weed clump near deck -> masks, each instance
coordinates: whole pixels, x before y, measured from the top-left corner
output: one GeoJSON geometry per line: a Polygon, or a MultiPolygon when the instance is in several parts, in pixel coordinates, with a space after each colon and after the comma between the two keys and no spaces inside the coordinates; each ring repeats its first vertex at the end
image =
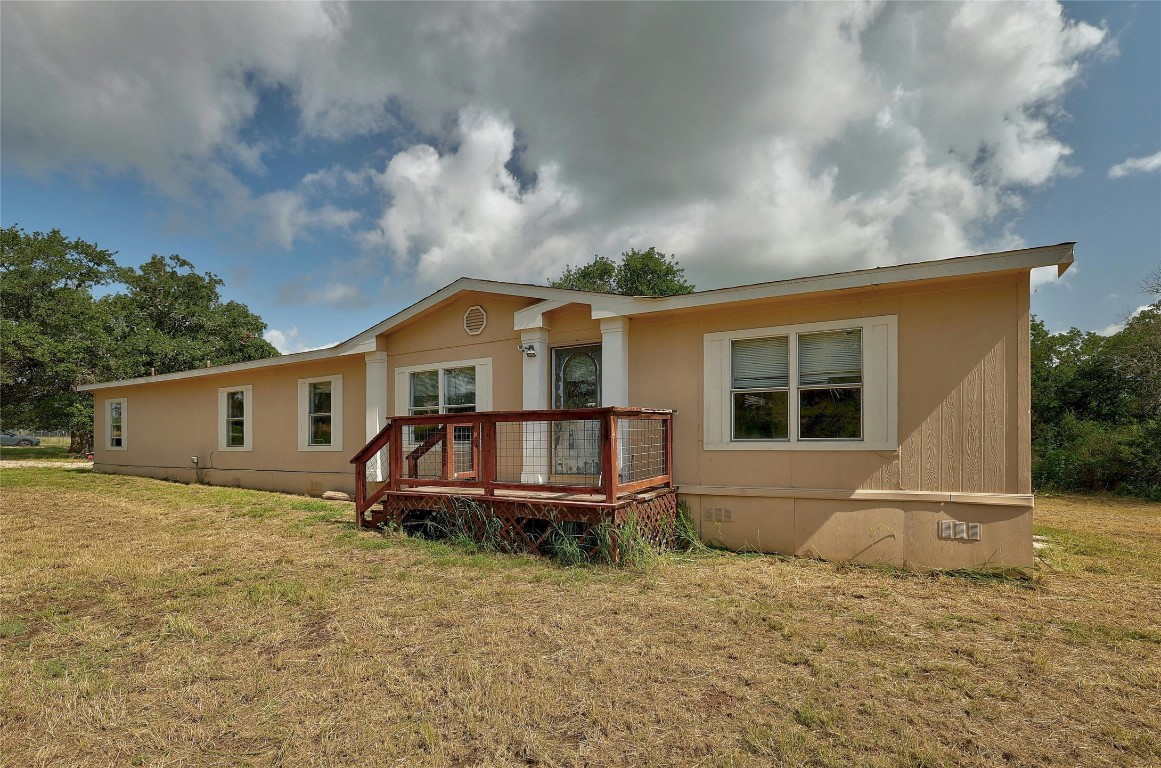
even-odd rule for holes
{"type": "Polygon", "coordinates": [[[508,554],[545,556],[564,566],[611,565],[642,570],[655,564],[660,552],[704,550],[687,504],[679,503],[675,520],[651,530],[632,514],[619,525],[605,519],[593,525],[551,516],[544,518],[532,516],[511,521],[501,519],[490,504],[472,497],[448,497],[441,509],[433,511],[418,511],[406,517],[402,525],[388,523],[382,526],[385,533],[408,533],[430,539],[441,539],[467,550],[508,554]]]}

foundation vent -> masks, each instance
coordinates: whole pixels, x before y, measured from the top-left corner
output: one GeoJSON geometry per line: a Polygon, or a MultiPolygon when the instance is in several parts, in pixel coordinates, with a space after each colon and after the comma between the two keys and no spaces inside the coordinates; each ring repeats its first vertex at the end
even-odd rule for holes
{"type": "Polygon", "coordinates": [[[465,312],[464,319],[464,327],[467,333],[472,336],[479,335],[486,328],[487,316],[485,310],[479,305],[473,305],[465,312]]]}
{"type": "Polygon", "coordinates": [[[710,522],[727,523],[732,522],[732,509],[728,508],[705,507],[703,511],[703,517],[705,521],[710,522]]]}
{"type": "Polygon", "coordinates": [[[977,522],[964,522],[949,520],[943,520],[939,522],[939,538],[944,539],[973,541],[977,541],[981,540],[981,524],[977,522]]]}

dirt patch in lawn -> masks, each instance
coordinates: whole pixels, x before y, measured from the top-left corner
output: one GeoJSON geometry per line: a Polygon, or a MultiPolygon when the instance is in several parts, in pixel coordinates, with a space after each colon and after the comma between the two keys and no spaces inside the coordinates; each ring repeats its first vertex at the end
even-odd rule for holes
{"type": "Polygon", "coordinates": [[[50,469],[4,469],[0,548],[0,751],[11,765],[486,765],[975,765],[1149,765],[1161,760],[1161,636],[1157,608],[1161,603],[1161,505],[1073,497],[1038,500],[1036,531],[1051,540],[1036,582],[923,575],[787,558],[737,555],[667,556],[647,571],[575,568],[354,530],[351,506],[282,495],[50,469]]]}

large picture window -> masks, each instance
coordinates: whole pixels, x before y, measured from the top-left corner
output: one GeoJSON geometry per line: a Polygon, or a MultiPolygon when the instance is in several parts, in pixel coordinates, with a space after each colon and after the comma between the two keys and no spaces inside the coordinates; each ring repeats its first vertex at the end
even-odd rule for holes
{"type": "Polygon", "coordinates": [[[299,380],[299,425],[298,446],[300,451],[342,451],[343,393],[343,380],[340,374],[299,380]]]}
{"type": "Polygon", "coordinates": [[[797,449],[897,449],[896,317],[888,316],[706,334],[705,339],[705,448],[710,450],[797,449]]]}
{"type": "Polygon", "coordinates": [[[227,387],[219,389],[219,450],[230,451],[252,451],[252,386],[227,387]]]}

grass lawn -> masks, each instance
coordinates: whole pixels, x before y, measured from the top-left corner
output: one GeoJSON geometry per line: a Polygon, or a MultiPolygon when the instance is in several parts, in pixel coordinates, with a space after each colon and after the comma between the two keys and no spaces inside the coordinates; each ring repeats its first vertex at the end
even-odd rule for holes
{"type": "Polygon", "coordinates": [[[276,494],[98,475],[83,469],[3,469],[0,549],[0,762],[14,766],[300,766],[429,765],[970,766],[1157,765],[1161,753],[1161,504],[1062,496],[1038,499],[1037,529],[1054,540],[1036,582],[913,574],[795,559],[724,554],[668,555],[650,569],[566,568],[529,558],[495,555],[353,529],[351,505],[276,494]]]}
{"type": "Polygon", "coordinates": [[[42,437],[40,446],[30,447],[8,446],[0,447],[0,460],[23,460],[72,461],[85,461],[85,457],[67,453],[71,440],[67,437],[42,437]]]}

